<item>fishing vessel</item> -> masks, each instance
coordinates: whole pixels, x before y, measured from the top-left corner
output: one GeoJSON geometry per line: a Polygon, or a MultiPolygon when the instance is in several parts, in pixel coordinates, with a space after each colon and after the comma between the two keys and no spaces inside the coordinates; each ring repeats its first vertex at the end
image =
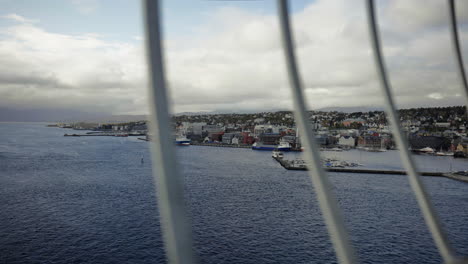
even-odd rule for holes
{"type": "Polygon", "coordinates": [[[191,142],[192,141],[185,136],[179,135],[181,136],[177,136],[175,140],[176,145],[183,146],[189,146],[191,142]]]}
{"type": "Polygon", "coordinates": [[[291,149],[291,145],[287,142],[282,141],[277,145],[266,145],[260,142],[256,142],[252,145],[252,149],[255,150],[266,150],[271,151],[275,150],[282,151],[290,151],[291,149]]]}

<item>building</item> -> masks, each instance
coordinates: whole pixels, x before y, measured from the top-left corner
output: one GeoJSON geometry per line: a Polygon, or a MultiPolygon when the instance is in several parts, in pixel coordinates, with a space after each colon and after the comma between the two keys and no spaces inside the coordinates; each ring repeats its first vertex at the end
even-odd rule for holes
{"type": "Polygon", "coordinates": [[[362,136],[358,137],[358,141],[357,145],[360,147],[369,148],[373,148],[378,149],[383,148],[385,147],[384,140],[381,136],[371,135],[364,135],[366,136],[362,136]]]}
{"type": "Polygon", "coordinates": [[[255,120],[254,118],[254,123],[259,124],[261,124],[265,122],[265,118],[256,118],[255,120]]]}
{"type": "Polygon", "coordinates": [[[239,137],[237,136],[236,136],[232,138],[231,143],[232,144],[237,145],[241,144],[239,143],[241,142],[239,137]]]}
{"type": "Polygon", "coordinates": [[[450,149],[450,147],[451,143],[449,139],[443,137],[437,136],[420,136],[414,135],[409,138],[409,143],[411,148],[414,149],[421,149],[427,147],[429,147],[433,149],[438,151],[442,149],[442,150],[446,150],[450,149]]]}
{"type": "Polygon", "coordinates": [[[451,150],[454,151],[457,157],[464,157],[468,156],[468,138],[466,137],[461,137],[453,141],[453,143],[451,146],[451,150]]]}
{"type": "Polygon", "coordinates": [[[315,135],[315,137],[317,144],[323,145],[327,145],[328,143],[328,135],[322,134],[317,134],[319,135],[315,135]]]}
{"type": "Polygon", "coordinates": [[[259,141],[267,145],[275,145],[279,144],[279,141],[281,137],[281,134],[277,133],[264,133],[259,136],[259,141]]]}
{"type": "Polygon", "coordinates": [[[236,133],[224,133],[222,136],[222,143],[225,144],[232,144],[232,139],[238,134],[236,133]]]}
{"type": "Polygon", "coordinates": [[[209,137],[210,141],[215,142],[222,142],[222,138],[224,134],[224,132],[218,132],[216,133],[209,133],[208,135],[208,139],[209,137]]]}
{"type": "Polygon", "coordinates": [[[270,133],[278,133],[280,132],[280,128],[278,126],[268,125],[256,125],[254,128],[254,136],[257,137],[261,135],[261,134],[270,133]]]}
{"type": "Polygon", "coordinates": [[[208,134],[213,133],[217,133],[224,132],[224,128],[220,126],[216,125],[204,125],[202,129],[208,133],[208,134]]]}
{"type": "Polygon", "coordinates": [[[356,142],[354,137],[348,136],[341,136],[338,140],[338,145],[345,146],[354,147],[356,142]]]}
{"type": "Polygon", "coordinates": [[[242,144],[246,144],[250,145],[254,143],[254,138],[249,131],[243,131],[245,132],[241,132],[241,139],[240,139],[242,143],[242,144]]]}
{"type": "Polygon", "coordinates": [[[203,127],[207,125],[206,124],[205,122],[198,122],[196,123],[192,123],[191,126],[192,130],[191,128],[193,134],[196,135],[200,135],[200,137],[203,133],[203,127]]]}
{"type": "Polygon", "coordinates": [[[319,130],[322,126],[321,125],[319,122],[310,122],[310,129],[314,130],[315,131],[319,130]]]}
{"type": "Polygon", "coordinates": [[[355,123],[363,125],[367,122],[366,121],[360,118],[349,118],[351,119],[346,119],[342,121],[342,124],[347,127],[351,126],[351,124],[355,123]]]}
{"type": "Polygon", "coordinates": [[[450,123],[448,122],[436,122],[435,125],[435,127],[442,128],[448,128],[450,127],[450,123]]]}

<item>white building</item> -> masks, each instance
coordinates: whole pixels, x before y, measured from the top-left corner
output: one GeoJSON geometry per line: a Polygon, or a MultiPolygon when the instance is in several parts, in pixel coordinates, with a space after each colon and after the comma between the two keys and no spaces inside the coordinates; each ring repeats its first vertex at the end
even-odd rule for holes
{"type": "Polygon", "coordinates": [[[260,134],[267,133],[280,133],[280,131],[281,127],[273,125],[256,125],[254,128],[254,136],[259,136],[260,134]]]}
{"type": "Polygon", "coordinates": [[[450,123],[448,122],[436,122],[435,125],[437,127],[446,128],[450,127],[450,123]]]}
{"type": "Polygon", "coordinates": [[[338,141],[338,145],[353,147],[355,146],[355,138],[354,138],[350,136],[341,136],[338,141]]]}
{"type": "Polygon", "coordinates": [[[203,130],[203,126],[207,125],[206,124],[205,122],[196,122],[198,123],[193,123],[192,126],[192,130],[193,134],[198,135],[202,135],[203,130]]]}
{"type": "Polygon", "coordinates": [[[254,123],[261,124],[265,122],[265,118],[256,118],[255,120],[254,118],[254,123]]]}

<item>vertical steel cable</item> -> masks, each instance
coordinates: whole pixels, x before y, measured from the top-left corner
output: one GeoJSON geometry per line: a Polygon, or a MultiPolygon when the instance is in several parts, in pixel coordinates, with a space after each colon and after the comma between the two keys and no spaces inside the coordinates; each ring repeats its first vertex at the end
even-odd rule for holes
{"type": "Polygon", "coordinates": [[[468,112],[468,83],[464,67],[463,58],[461,50],[458,32],[457,27],[457,20],[456,15],[455,0],[448,0],[449,10],[450,25],[452,41],[454,51],[456,59],[459,78],[461,80],[462,86],[466,101],[465,104],[467,107],[467,114],[468,112]]]}
{"type": "Polygon", "coordinates": [[[354,251],[350,243],[336,199],[332,192],[332,186],[324,171],[321,166],[320,156],[313,132],[309,127],[309,122],[306,110],[306,105],[304,99],[301,82],[295,57],[292,35],[290,28],[287,0],[277,0],[284,51],[294,104],[294,110],[296,122],[302,135],[302,142],[305,148],[305,155],[307,164],[309,168],[309,175],[312,181],[323,216],[324,222],[326,223],[331,240],[334,246],[337,257],[340,263],[356,263],[356,259],[354,251]]]}
{"type": "Polygon", "coordinates": [[[150,118],[150,130],[154,133],[154,137],[151,143],[153,172],[158,193],[158,203],[161,220],[161,227],[167,256],[169,263],[177,263],[188,264],[196,262],[192,251],[192,245],[191,228],[186,213],[183,192],[183,185],[182,180],[176,166],[174,141],[171,135],[171,123],[169,113],[168,94],[165,81],[163,59],[162,55],[163,49],[162,44],[160,23],[159,0],[143,0],[144,23],[146,30],[146,47],[150,86],[149,92],[150,118]]]}
{"type": "Polygon", "coordinates": [[[399,118],[393,98],[391,87],[387,77],[381,50],[376,18],[374,8],[374,4],[373,0],[367,0],[367,11],[370,40],[374,55],[375,63],[384,97],[387,110],[387,118],[393,131],[393,134],[400,151],[400,156],[403,164],[407,171],[409,181],[423,215],[437,247],[445,263],[451,263],[456,260],[454,254],[441,227],[437,216],[434,209],[431,204],[425,189],[417,172],[416,166],[408,149],[407,139],[400,129],[399,118]]]}

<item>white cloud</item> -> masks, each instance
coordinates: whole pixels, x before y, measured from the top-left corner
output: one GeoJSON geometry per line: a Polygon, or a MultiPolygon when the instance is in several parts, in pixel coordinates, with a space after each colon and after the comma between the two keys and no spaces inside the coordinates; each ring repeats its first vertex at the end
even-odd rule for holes
{"type": "Polygon", "coordinates": [[[75,36],[51,33],[33,25],[16,25],[3,32],[4,38],[0,38],[0,58],[2,62],[0,66],[0,105],[5,106],[45,107],[78,108],[94,111],[113,111],[122,113],[135,112],[144,112],[145,92],[145,69],[141,47],[123,43],[112,43],[106,42],[93,35],[79,35],[75,36]]]}
{"type": "MultiPolygon", "coordinates": [[[[118,113],[146,113],[146,69],[142,44],[109,42],[96,35],[72,35],[51,33],[37,25],[19,24],[0,33],[0,104],[8,106],[56,106],[99,111],[108,110],[118,113]]],[[[165,42],[168,79],[176,111],[249,110],[288,109],[292,105],[279,35],[277,17],[233,8],[225,8],[209,15],[209,22],[201,27],[198,37],[183,37],[183,44],[177,39],[170,39],[165,42]]],[[[319,0],[292,16],[298,57],[309,105],[314,108],[336,106],[383,105],[370,51],[364,6],[361,2],[338,0],[319,0]]],[[[426,105],[457,104],[463,103],[452,57],[449,34],[444,18],[437,13],[442,8],[437,1],[430,1],[422,8],[417,1],[389,1],[379,5],[379,19],[383,35],[384,49],[391,79],[399,105],[406,107],[426,105]]],[[[468,52],[467,13],[461,10],[459,16],[463,49],[468,52]]]]}
{"type": "Polygon", "coordinates": [[[428,95],[427,96],[427,97],[438,100],[443,99],[444,97],[442,94],[438,93],[432,93],[428,95]]]}
{"type": "MultiPolygon", "coordinates": [[[[412,33],[429,29],[442,27],[446,27],[448,22],[449,9],[447,1],[433,0],[414,0],[410,1],[400,0],[388,1],[386,8],[384,11],[387,19],[387,23],[395,26],[403,32],[410,32],[412,33]]],[[[459,23],[468,23],[468,1],[455,1],[457,17],[459,23]]]]}
{"type": "Polygon", "coordinates": [[[74,5],[78,12],[84,15],[88,15],[93,13],[97,11],[99,7],[99,2],[96,0],[71,0],[72,4],[74,5]]]}
{"type": "Polygon", "coordinates": [[[37,23],[38,21],[39,20],[27,19],[19,15],[12,13],[10,14],[5,15],[2,17],[8,19],[21,23],[37,23]]]}

